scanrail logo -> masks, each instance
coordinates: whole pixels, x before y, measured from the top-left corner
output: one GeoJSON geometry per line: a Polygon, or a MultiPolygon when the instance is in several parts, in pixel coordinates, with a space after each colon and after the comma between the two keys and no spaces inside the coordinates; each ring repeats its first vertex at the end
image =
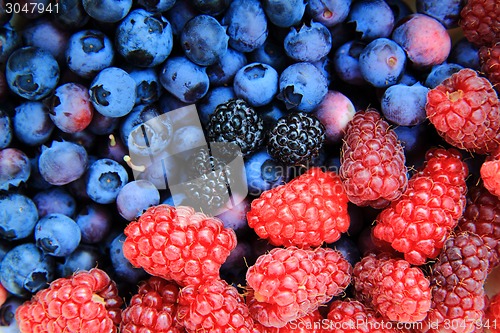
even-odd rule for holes
{"type": "Polygon", "coordinates": [[[206,142],[202,126],[195,105],[190,105],[164,113],[142,111],[143,115],[137,117],[137,121],[131,125],[126,140],[129,151],[127,162],[132,169],[135,180],[144,179],[150,181],[160,190],[168,190],[175,206],[181,205],[190,206],[206,214],[214,216],[232,208],[243,200],[248,193],[248,189],[242,151],[237,144],[229,142],[206,142]]]}

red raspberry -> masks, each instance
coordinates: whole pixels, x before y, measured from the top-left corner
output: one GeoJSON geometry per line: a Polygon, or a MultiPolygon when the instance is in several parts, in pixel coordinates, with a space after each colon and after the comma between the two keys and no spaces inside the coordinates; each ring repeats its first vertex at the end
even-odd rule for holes
{"type": "Polygon", "coordinates": [[[248,308],[244,301],[243,297],[239,294],[237,289],[221,279],[213,279],[198,285],[189,285],[181,289],[178,300],[177,320],[185,327],[187,332],[192,333],[204,332],[225,333],[252,333],[254,323],[249,313],[248,308]]]}
{"type": "Polygon", "coordinates": [[[426,156],[427,160],[422,170],[417,173],[409,180],[407,189],[401,197],[380,213],[377,219],[377,223],[373,229],[373,237],[390,243],[394,249],[404,254],[404,258],[410,263],[416,265],[423,265],[427,259],[433,259],[437,257],[448,235],[455,227],[464,210],[466,186],[465,179],[468,173],[468,169],[465,163],[461,161],[459,153],[453,149],[448,150],[442,149],[431,149],[426,156]]]}
{"type": "Polygon", "coordinates": [[[431,304],[431,294],[429,281],[424,275],[421,269],[417,267],[411,267],[407,261],[402,259],[392,259],[381,257],[377,257],[373,254],[365,257],[355,265],[353,273],[354,284],[357,295],[361,295],[361,299],[368,300],[370,305],[385,318],[392,321],[409,322],[417,322],[423,320],[426,316],[431,304]]]}
{"type": "Polygon", "coordinates": [[[463,215],[460,219],[457,228],[461,231],[466,231],[474,233],[480,236],[492,251],[492,256],[490,259],[490,269],[497,265],[500,258],[500,199],[490,193],[483,186],[479,185],[470,188],[467,197],[467,205],[463,215]]]}
{"type": "Polygon", "coordinates": [[[490,329],[492,333],[500,333],[500,292],[492,297],[485,312],[485,317],[483,321],[484,327],[490,329]]]}
{"type": "Polygon", "coordinates": [[[339,173],[350,201],[359,206],[369,206],[379,209],[386,207],[390,202],[399,198],[406,187],[408,179],[403,148],[396,135],[387,122],[381,118],[380,114],[374,108],[357,112],[348,124],[342,147],[341,162],[339,173]]]}
{"type": "Polygon", "coordinates": [[[123,245],[124,256],[136,267],[141,267],[152,275],[175,281],[181,286],[192,284],[196,285],[204,281],[215,278],[219,278],[219,269],[236,245],[236,235],[232,229],[225,228],[222,221],[199,212],[195,212],[191,207],[182,206],[174,207],[167,205],[160,205],[149,208],[139,219],[128,224],[124,232],[127,237],[123,245]]]}
{"type": "Polygon", "coordinates": [[[179,324],[175,318],[177,307],[177,302],[179,290],[179,286],[172,282],[170,282],[158,277],[150,277],[149,279],[140,283],[137,294],[133,295],[129,305],[122,311],[122,321],[120,325],[120,333],[133,333],[145,331],[159,333],[179,333],[184,332],[184,328],[179,324]]]}
{"type": "Polygon", "coordinates": [[[318,309],[298,319],[288,323],[284,326],[280,328],[272,327],[266,327],[256,321],[254,327],[255,333],[325,333],[327,332],[323,329],[325,325],[324,319],[318,309]]]}
{"type": "Polygon", "coordinates": [[[327,317],[326,328],[327,326],[326,332],[346,333],[395,333],[396,331],[389,326],[392,324],[385,321],[370,308],[368,308],[362,303],[356,300],[348,299],[343,300],[336,300],[331,303],[327,317]]]}
{"type": "Polygon", "coordinates": [[[490,255],[488,247],[480,237],[471,233],[465,232],[448,238],[438,259],[432,267],[431,283],[432,291],[432,302],[431,309],[424,323],[422,332],[441,332],[445,326],[455,328],[447,331],[459,333],[473,332],[478,321],[483,319],[485,303],[484,285],[487,275],[490,255]]]}
{"type": "Polygon", "coordinates": [[[491,84],[486,78],[480,77],[476,71],[466,68],[452,75],[435,88],[429,91],[427,97],[426,112],[429,119],[439,133],[447,142],[456,147],[477,153],[484,154],[495,151],[499,145],[500,139],[500,104],[496,93],[491,84]]]}
{"type": "Polygon", "coordinates": [[[481,67],[481,71],[484,73],[491,83],[496,90],[499,91],[500,79],[500,41],[498,43],[490,47],[484,46],[479,49],[479,55],[481,67]]]}
{"type": "Polygon", "coordinates": [[[52,282],[49,287],[36,293],[31,300],[26,302],[17,308],[15,316],[20,329],[21,333],[41,332],[96,333],[106,333],[117,332],[117,327],[121,319],[121,306],[123,302],[118,293],[116,285],[103,270],[95,268],[88,271],[81,271],[68,278],[60,278],[52,282]]]}
{"type": "Polygon", "coordinates": [[[496,153],[491,155],[487,157],[485,161],[482,165],[480,169],[480,174],[484,184],[485,188],[487,188],[489,192],[495,195],[500,198],[500,147],[496,153]]]}
{"type": "Polygon", "coordinates": [[[252,201],[250,210],[247,214],[248,225],[255,230],[258,236],[269,241],[272,245],[296,246],[304,248],[320,246],[323,242],[330,243],[334,242],[340,238],[341,233],[347,232],[350,221],[347,210],[348,200],[339,176],[333,172],[325,172],[315,167],[288,183],[263,192],[260,197],[252,201]]]}
{"type": "Polygon", "coordinates": [[[458,25],[462,28],[465,37],[471,42],[479,46],[490,46],[500,41],[500,7],[497,0],[468,0],[464,7],[462,9],[460,14],[461,18],[458,25]]]}
{"type": "Polygon", "coordinates": [[[307,250],[294,247],[275,248],[268,253],[260,256],[254,265],[249,268],[246,275],[248,296],[247,301],[252,317],[261,324],[268,327],[283,327],[289,322],[297,319],[317,309],[321,305],[326,303],[334,296],[339,294],[349,285],[352,268],[338,251],[328,248],[318,248],[314,250],[307,250]]]}

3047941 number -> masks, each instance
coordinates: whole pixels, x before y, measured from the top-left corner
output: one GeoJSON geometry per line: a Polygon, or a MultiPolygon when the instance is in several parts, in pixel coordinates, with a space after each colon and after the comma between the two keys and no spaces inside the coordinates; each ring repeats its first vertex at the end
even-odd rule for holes
{"type": "Polygon", "coordinates": [[[47,13],[59,13],[59,2],[46,4],[39,2],[26,2],[23,4],[16,2],[6,2],[5,5],[5,12],[8,14],[23,14],[21,13],[29,14],[40,13],[38,14],[47,13]]]}

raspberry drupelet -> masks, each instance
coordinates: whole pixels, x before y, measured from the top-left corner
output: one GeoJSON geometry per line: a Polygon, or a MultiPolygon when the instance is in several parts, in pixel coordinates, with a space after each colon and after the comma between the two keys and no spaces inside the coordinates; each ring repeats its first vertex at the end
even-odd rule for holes
{"type": "Polygon", "coordinates": [[[471,42],[478,46],[490,46],[500,41],[500,7],[496,0],[468,0],[463,7],[460,13],[461,18],[459,21],[459,25],[462,29],[465,37],[471,42]]]}
{"type": "Polygon", "coordinates": [[[481,66],[481,70],[491,83],[496,91],[499,92],[500,90],[500,41],[494,45],[490,47],[484,46],[480,48],[478,53],[480,61],[481,66]]]}
{"type": "Polygon", "coordinates": [[[487,157],[480,169],[480,174],[484,184],[485,188],[487,188],[489,192],[496,196],[500,198],[500,147],[496,152],[487,157]]]}

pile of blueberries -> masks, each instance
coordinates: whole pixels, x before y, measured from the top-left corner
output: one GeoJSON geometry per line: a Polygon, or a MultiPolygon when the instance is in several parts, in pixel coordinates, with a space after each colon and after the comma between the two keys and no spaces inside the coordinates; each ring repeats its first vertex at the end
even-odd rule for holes
{"type": "MultiPolygon", "coordinates": [[[[326,109],[327,142],[315,164],[332,168],[338,167],[341,136],[332,134],[341,132],[352,111],[374,106],[391,122],[404,145],[408,165],[419,165],[426,149],[440,140],[426,120],[424,107],[428,90],[462,68],[479,69],[477,49],[465,39],[449,38],[457,26],[462,0],[418,0],[414,3],[402,0],[24,0],[15,1],[0,0],[0,283],[8,292],[9,298],[0,311],[0,325],[11,325],[14,308],[53,280],[97,265],[118,282],[124,296],[146,275],[143,270],[132,267],[122,255],[123,228],[151,205],[176,202],[165,184],[164,164],[136,176],[143,166],[132,158],[130,153],[152,148],[145,138],[156,138],[156,144],[174,145],[179,151],[204,135],[196,126],[186,127],[171,138],[165,135],[165,128],[149,128],[150,134],[137,131],[147,121],[182,107],[195,104],[201,124],[205,125],[217,106],[234,98],[241,98],[254,108],[270,128],[281,116],[297,111],[313,113],[326,109]],[[329,95],[343,98],[324,98],[329,95]]],[[[293,176],[288,165],[283,177],[268,171],[281,167],[268,154],[265,146],[245,158],[248,196],[232,210],[219,215],[227,225],[235,229],[240,243],[221,272],[231,284],[244,282],[244,267],[267,248],[246,225],[245,216],[252,198],[293,176]]],[[[354,264],[369,244],[367,231],[377,211],[351,206],[351,229],[334,246],[345,253],[354,264]]]]}

